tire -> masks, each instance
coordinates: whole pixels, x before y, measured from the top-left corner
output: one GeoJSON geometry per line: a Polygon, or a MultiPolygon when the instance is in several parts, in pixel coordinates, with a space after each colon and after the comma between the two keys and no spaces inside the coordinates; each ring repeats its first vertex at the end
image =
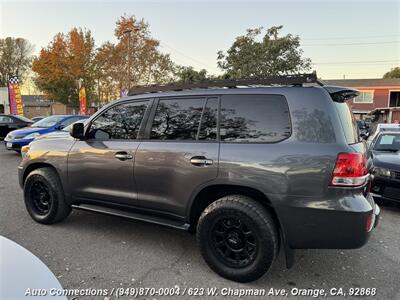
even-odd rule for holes
{"type": "Polygon", "coordinates": [[[71,213],[71,206],[66,203],[61,182],[55,170],[49,167],[44,167],[32,171],[27,177],[24,184],[24,199],[26,208],[31,217],[37,222],[44,224],[51,224],[59,222],[66,218],[71,213]]]}
{"type": "Polygon", "coordinates": [[[278,231],[273,218],[267,209],[262,205],[253,199],[242,195],[230,195],[222,198],[210,204],[203,212],[200,217],[197,227],[197,241],[201,250],[201,254],[211,269],[223,277],[238,282],[251,282],[261,277],[268,271],[279,252],[279,242],[278,231]]]}

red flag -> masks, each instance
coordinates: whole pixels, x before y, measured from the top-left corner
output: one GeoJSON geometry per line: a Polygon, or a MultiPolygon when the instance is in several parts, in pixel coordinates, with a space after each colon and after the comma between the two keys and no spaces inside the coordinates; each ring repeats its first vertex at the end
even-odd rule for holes
{"type": "Polygon", "coordinates": [[[87,111],[86,96],[85,88],[83,87],[81,87],[79,93],[80,111],[79,113],[82,115],[86,115],[87,111]]]}

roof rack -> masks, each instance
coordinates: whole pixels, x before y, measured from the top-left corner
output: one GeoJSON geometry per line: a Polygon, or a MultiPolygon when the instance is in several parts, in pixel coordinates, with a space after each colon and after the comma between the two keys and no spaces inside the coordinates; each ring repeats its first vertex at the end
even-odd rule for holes
{"type": "Polygon", "coordinates": [[[128,95],[130,96],[147,93],[156,93],[166,91],[177,91],[195,89],[220,88],[235,88],[244,86],[245,87],[263,86],[272,85],[288,85],[301,86],[304,84],[308,84],[315,83],[321,86],[323,86],[322,82],[318,80],[316,72],[306,74],[300,74],[280,76],[260,78],[253,79],[227,80],[211,80],[193,83],[175,83],[163,85],[133,86],[129,91],[128,95]]]}

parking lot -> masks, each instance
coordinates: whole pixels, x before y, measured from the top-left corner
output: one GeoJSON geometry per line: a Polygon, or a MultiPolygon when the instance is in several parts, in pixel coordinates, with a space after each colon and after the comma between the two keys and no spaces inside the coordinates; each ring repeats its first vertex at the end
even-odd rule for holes
{"type": "MultiPolygon", "coordinates": [[[[194,236],[184,232],[145,223],[122,219],[115,217],[78,211],[74,211],[66,221],[52,226],[47,226],[36,223],[29,217],[25,209],[17,179],[17,165],[20,158],[18,154],[5,150],[1,143],[0,150],[0,234],[16,242],[26,248],[40,258],[58,278],[64,288],[88,288],[109,289],[123,287],[172,287],[176,286],[192,288],[224,288],[285,289],[289,291],[293,288],[305,289],[312,288],[320,288],[324,289],[357,287],[377,288],[377,299],[400,299],[399,279],[400,275],[400,209],[393,207],[382,207],[380,224],[365,247],[355,250],[302,250],[296,252],[296,264],[287,271],[282,253],[268,274],[257,281],[249,284],[240,284],[223,279],[210,270],[200,255],[194,236]]],[[[227,299],[220,294],[219,296],[201,298],[218,299],[227,299]]],[[[148,297],[160,299],[164,297],[148,297]]]]}

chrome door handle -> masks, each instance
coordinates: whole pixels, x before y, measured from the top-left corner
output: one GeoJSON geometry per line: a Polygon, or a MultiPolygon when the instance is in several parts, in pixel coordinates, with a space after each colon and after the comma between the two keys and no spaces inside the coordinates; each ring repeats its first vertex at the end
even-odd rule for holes
{"type": "Polygon", "coordinates": [[[211,165],[213,164],[213,160],[205,158],[206,157],[194,157],[190,159],[191,164],[199,166],[206,165],[211,165]]]}
{"type": "Polygon", "coordinates": [[[133,159],[133,156],[125,152],[117,152],[115,155],[116,158],[123,161],[126,160],[133,159]]]}

